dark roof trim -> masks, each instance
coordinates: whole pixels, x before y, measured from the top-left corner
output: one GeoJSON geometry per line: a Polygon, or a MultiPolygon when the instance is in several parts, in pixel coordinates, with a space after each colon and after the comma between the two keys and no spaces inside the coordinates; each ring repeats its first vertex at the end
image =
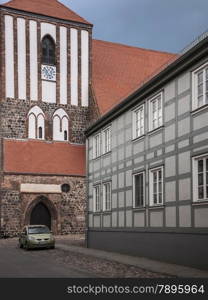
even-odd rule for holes
{"type": "Polygon", "coordinates": [[[21,15],[23,14],[26,16],[47,20],[52,22],[56,22],[56,23],[61,21],[61,23],[74,26],[76,25],[80,25],[81,24],[83,28],[88,28],[88,29],[93,27],[93,24],[87,23],[88,24],[81,22],[71,20],[73,21],[70,21],[65,19],[57,18],[49,16],[42,14],[35,13],[22,10],[9,7],[3,6],[5,5],[0,5],[0,10],[2,11],[9,12],[21,15]]]}
{"type": "Polygon", "coordinates": [[[159,73],[154,76],[137,90],[122,101],[92,125],[87,129],[85,133],[87,137],[94,133],[117,117],[137,104],[145,98],[149,96],[153,93],[160,89],[169,81],[198,61],[206,55],[208,54],[208,37],[207,37],[201,41],[189,50],[175,60],[171,63],[163,70],[159,73]]]}

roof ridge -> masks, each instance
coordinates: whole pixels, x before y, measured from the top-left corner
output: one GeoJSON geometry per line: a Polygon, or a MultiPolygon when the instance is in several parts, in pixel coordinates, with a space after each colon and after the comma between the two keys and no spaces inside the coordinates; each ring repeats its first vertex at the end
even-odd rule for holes
{"type": "Polygon", "coordinates": [[[169,54],[172,55],[176,55],[179,53],[173,53],[165,51],[156,50],[147,48],[139,47],[128,45],[116,42],[106,41],[97,39],[93,39],[93,41],[103,42],[104,43],[109,44],[116,45],[128,48],[140,50],[149,51],[159,53],[169,54]]]}

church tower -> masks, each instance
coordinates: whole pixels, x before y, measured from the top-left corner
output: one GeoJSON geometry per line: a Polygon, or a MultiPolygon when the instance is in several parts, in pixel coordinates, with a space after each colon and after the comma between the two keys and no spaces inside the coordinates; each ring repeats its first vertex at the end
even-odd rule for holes
{"type": "Polygon", "coordinates": [[[1,79],[0,98],[0,126],[1,148],[0,154],[1,186],[0,215],[0,230],[3,234],[16,235],[25,224],[36,223],[45,223],[56,233],[82,232],[85,227],[84,220],[85,198],[85,145],[84,132],[88,124],[89,88],[91,81],[91,63],[92,25],[84,19],[56,0],[13,0],[0,6],[0,73],[1,79]]]}

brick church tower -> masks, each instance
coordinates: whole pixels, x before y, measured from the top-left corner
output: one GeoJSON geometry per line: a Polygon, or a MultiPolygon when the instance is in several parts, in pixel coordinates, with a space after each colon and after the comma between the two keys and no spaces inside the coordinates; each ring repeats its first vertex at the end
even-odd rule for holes
{"type": "Polygon", "coordinates": [[[91,55],[92,25],[56,0],[13,0],[0,6],[0,104],[0,173],[1,184],[0,205],[0,233],[15,237],[25,224],[43,223],[48,225],[57,234],[61,234],[83,232],[85,227],[85,159],[84,132],[88,123],[89,88],[91,81],[91,55]]]}

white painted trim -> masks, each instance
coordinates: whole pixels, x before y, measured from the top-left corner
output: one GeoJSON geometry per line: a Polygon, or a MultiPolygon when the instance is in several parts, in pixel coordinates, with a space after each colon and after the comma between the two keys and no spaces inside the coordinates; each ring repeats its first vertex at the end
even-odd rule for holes
{"type": "Polygon", "coordinates": [[[67,28],[61,26],[60,29],[60,104],[67,104],[67,28]]]}
{"type": "Polygon", "coordinates": [[[156,129],[162,126],[163,126],[164,122],[163,117],[163,104],[164,106],[163,92],[161,92],[159,93],[150,99],[148,101],[149,110],[148,108],[149,118],[149,131],[155,130],[156,129]],[[161,97],[161,102],[162,118],[162,123],[160,126],[159,123],[157,128],[153,128],[152,124],[153,118],[152,103],[156,98],[161,97]]]}
{"type": "Polygon", "coordinates": [[[105,154],[111,151],[112,141],[112,136],[111,125],[102,130],[102,143],[101,141],[102,147],[102,154],[105,154]],[[106,137],[106,132],[109,132],[109,147],[108,151],[105,150],[106,146],[105,135],[106,137]]]}
{"type": "Polygon", "coordinates": [[[71,105],[75,105],[78,106],[78,30],[73,28],[71,28],[70,32],[71,42],[70,40],[71,48],[71,63],[70,61],[71,69],[71,105]]]}
{"type": "Polygon", "coordinates": [[[145,171],[141,171],[143,172],[139,172],[135,174],[133,174],[133,208],[142,208],[146,206],[146,188],[145,190],[146,184],[146,180],[145,171]],[[143,202],[143,206],[136,206],[135,201],[135,177],[141,174],[142,174],[143,176],[143,192],[144,190],[143,198],[144,196],[143,202]]]}
{"type": "Polygon", "coordinates": [[[37,40],[37,22],[31,20],[29,24],[30,24],[30,30],[29,28],[30,35],[29,33],[30,45],[30,99],[35,101],[38,100],[38,59],[37,40]]]}
{"type": "Polygon", "coordinates": [[[52,24],[48,23],[41,23],[41,41],[42,39],[45,35],[49,35],[53,38],[55,43],[56,43],[56,26],[52,24]]]}
{"type": "Polygon", "coordinates": [[[112,207],[112,186],[111,182],[106,182],[104,183],[103,184],[103,211],[107,212],[110,211],[111,211],[112,207]],[[106,185],[109,185],[110,187],[110,208],[108,209],[106,209],[106,185]]]}
{"type": "Polygon", "coordinates": [[[20,187],[20,192],[23,193],[48,193],[53,194],[53,193],[57,194],[62,193],[61,189],[61,185],[47,184],[21,184],[20,187]]]}
{"type": "MultiPolygon", "coordinates": [[[[161,166],[159,167],[153,168],[149,170],[149,205],[153,207],[160,206],[164,204],[164,180],[163,176],[164,176],[163,166],[161,166]],[[158,171],[161,170],[162,172],[162,203],[160,203],[154,204],[153,197],[153,173],[154,171],[158,171]]],[[[157,184],[158,186],[158,181],[157,180],[157,184]]],[[[158,191],[158,187],[157,188],[157,193],[158,191]]]]}
{"type": "Polygon", "coordinates": [[[18,58],[18,98],[21,99],[26,100],[26,28],[25,23],[26,25],[25,19],[21,18],[17,18],[17,42],[18,52],[17,50],[18,58]]]}
{"type": "Polygon", "coordinates": [[[87,107],[88,107],[89,103],[89,35],[88,31],[82,30],[81,33],[81,98],[82,106],[87,107]]]}
{"type": "MultiPolygon", "coordinates": [[[[201,155],[193,157],[192,158],[192,176],[193,188],[192,186],[193,192],[193,202],[195,203],[199,203],[203,201],[208,201],[208,199],[206,198],[202,199],[198,199],[198,171],[197,164],[198,160],[203,159],[204,159],[208,158],[208,153],[206,154],[201,155]]],[[[206,182],[205,173],[204,171],[204,183],[206,182]]],[[[204,192],[206,192],[205,189],[204,187],[204,192]]]]}
{"type": "Polygon", "coordinates": [[[139,106],[132,111],[132,139],[136,139],[144,135],[145,131],[145,105],[143,104],[139,106]],[[143,131],[144,131],[141,135],[137,136],[136,133],[136,114],[139,110],[143,109],[143,129],[144,127],[143,131]]]}
{"type": "MultiPolygon", "coordinates": [[[[203,70],[208,67],[208,62],[205,63],[192,72],[192,111],[196,110],[197,109],[201,107],[198,107],[197,98],[197,73],[203,70]]],[[[204,98],[206,94],[205,91],[205,87],[206,85],[203,78],[204,88],[203,94],[204,98]]],[[[206,103],[204,103],[205,106],[206,103]]],[[[204,101],[205,102],[205,98],[204,101]]],[[[204,77],[204,74],[203,75],[204,77]]]]}
{"type": "Polygon", "coordinates": [[[101,184],[96,184],[98,185],[94,185],[93,188],[93,210],[96,214],[96,212],[101,212],[101,188],[101,184]],[[99,207],[100,209],[98,210],[96,210],[96,188],[100,189],[99,190],[99,207]]]}
{"type": "Polygon", "coordinates": [[[13,17],[8,15],[6,15],[5,18],[5,77],[6,75],[5,81],[6,87],[5,85],[6,93],[6,97],[10,98],[14,98],[14,40],[13,21],[13,17]]]}

